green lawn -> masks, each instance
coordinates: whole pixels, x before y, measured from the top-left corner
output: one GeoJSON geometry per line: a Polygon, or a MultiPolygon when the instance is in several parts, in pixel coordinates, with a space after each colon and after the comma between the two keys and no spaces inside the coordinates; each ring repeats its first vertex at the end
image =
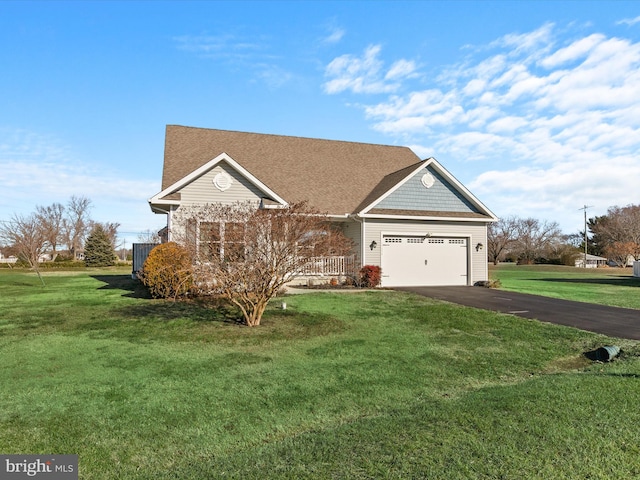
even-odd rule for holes
{"type": "Polygon", "coordinates": [[[271,304],[260,328],[247,328],[234,323],[232,311],[201,305],[152,300],[121,270],[45,274],[46,289],[32,273],[0,272],[0,453],[78,453],[81,479],[334,478],[338,479],[393,478],[465,479],[472,478],[637,478],[640,474],[640,347],[637,342],[616,340],[577,330],[454,305],[399,292],[323,293],[288,296],[286,312],[271,304]],[[609,364],[590,363],[582,353],[612,342],[623,347],[623,357],[609,364]]]}
{"type": "Polygon", "coordinates": [[[562,266],[501,264],[497,266],[490,266],[490,278],[500,280],[501,289],[591,303],[623,307],[627,308],[640,309],[640,278],[632,277],[632,269],[609,268],[589,269],[562,266]]]}

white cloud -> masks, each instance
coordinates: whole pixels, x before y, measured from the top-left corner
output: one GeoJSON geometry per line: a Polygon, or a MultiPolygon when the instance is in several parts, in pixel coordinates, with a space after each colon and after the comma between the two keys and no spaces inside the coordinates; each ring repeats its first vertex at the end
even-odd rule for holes
{"type": "Polygon", "coordinates": [[[540,61],[541,65],[547,68],[552,68],[568,62],[576,60],[585,56],[596,47],[595,46],[602,42],[605,38],[603,34],[594,34],[578,40],[569,45],[554,52],[540,61]]]}
{"type": "Polygon", "coordinates": [[[524,118],[515,116],[503,116],[487,125],[487,131],[497,133],[511,134],[518,129],[525,126],[529,124],[524,118]]]}
{"type": "Polygon", "coordinates": [[[195,53],[201,56],[213,58],[241,59],[266,49],[266,43],[264,39],[252,39],[240,38],[232,34],[210,35],[202,34],[204,35],[185,35],[172,37],[178,49],[195,53]]]}
{"type": "Polygon", "coordinates": [[[474,78],[468,82],[466,86],[462,89],[462,93],[467,96],[475,96],[482,93],[487,87],[487,83],[484,79],[474,78]]]}
{"type": "Polygon", "coordinates": [[[640,23],[640,16],[633,18],[629,18],[621,20],[615,23],[619,24],[624,24],[630,26],[632,26],[638,23],[640,23]]]}
{"type": "Polygon", "coordinates": [[[411,76],[416,70],[416,66],[415,62],[402,59],[394,63],[386,74],[385,77],[386,80],[401,78],[411,76]]]}
{"type": "Polygon", "coordinates": [[[271,90],[284,87],[294,79],[294,74],[277,64],[281,60],[272,53],[268,38],[263,36],[244,37],[229,33],[217,35],[185,35],[173,37],[176,47],[180,50],[192,53],[199,58],[220,62],[232,72],[242,71],[244,73],[249,72],[248,80],[255,83],[262,82],[271,90]]]}
{"type": "Polygon", "coordinates": [[[36,205],[66,204],[71,196],[85,196],[91,200],[94,207],[93,216],[96,220],[117,222],[131,230],[144,230],[148,228],[155,228],[160,221],[151,214],[147,204],[148,193],[159,191],[159,182],[154,180],[124,177],[105,166],[87,167],[91,162],[74,160],[71,148],[55,137],[22,130],[1,129],[0,134],[0,182],[3,186],[3,195],[0,200],[0,220],[5,219],[14,213],[23,214],[34,212],[36,205]],[[149,224],[144,225],[144,217],[145,212],[149,224]],[[113,206],[120,206],[119,210],[113,210],[113,206]],[[110,205],[109,210],[102,205],[110,205]]]}
{"type": "Polygon", "coordinates": [[[548,168],[540,168],[533,166],[522,166],[509,170],[490,170],[481,174],[467,186],[489,205],[497,205],[493,208],[499,216],[513,214],[539,218],[543,216],[558,222],[562,225],[576,225],[580,219],[578,208],[586,203],[594,207],[603,214],[609,206],[637,203],[637,182],[640,177],[640,169],[636,158],[618,157],[614,164],[597,155],[596,158],[585,158],[581,161],[577,157],[568,162],[554,164],[548,168]]]}
{"type": "MultiPolygon", "coordinates": [[[[527,214],[568,223],[577,208],[585,203],[597,205],[603,214],[610,205],[639,203],[640,161],[636,153],[640,150],[640,43],[595,32],[567,37],[568,31],[558,32],[552,24],[546,24],[532,32],[505,35],[483,48],[476,48],[460,62],[440,67],[442,74],[425,84],[412,84],[409,75],[396,79],[408,93],[390,95],[383,102],[362,106],[365,115],[374,129],[412,143],[419,152],[429,152],[446,163],[463,164],[469,187],[499,214],[527,214]]],[[[379,81],[382,65],[378,60],[373,78],[379,81]]],[[[364,90],[344,86],[354,94],[364,90]]],[[[356,58],[347,56],[348,64],[353,65],[356,58]]],[[[373,58],[377,59],[380,52],[378,47],[373,58]]]]}
{"type": "Polygon", "coordinates": [[[324,76],[330,79],[323,85],[325,93],[335,94],[347,91],[371,94],[396,92],[400,86],[400,81],[405,78],[414,76],[416,69],[415,62],[402,59],[397,61],[384,73],[384,61],[379,59],[381,45],[369,45],[361,57],[345,54],[334,59],[327,65],[324,76]]]}
{"type": "Polygon", "coordinates": [[[289,83],[294,77],[291,73],[275,65],[269,64],[259,64],[255,66],[257,71],[256,75],[258,79],[266,84],[270,89],[277,89],[282,87],[289,83]]]}
{"type": "Polygon", "coordinates": [[[468,72],[465,72],[465,75],[484,80],[491,79],[497,76],[499,73],[504,71],[508,64],[507,56],[505,55],[499,54],[481,61],[477,66],[470,67],[468,72]]]}
{"type": "Polygon", "coordinates": [[[340,42],[346,33],[344,29],[334,26],[330,27],[330,32],[324,39],[323,37],[322,43],[329,44],[335,44],[340,42]]]}
{"type": "Polygon", "coordinates": [[[374,126],[378,129],[385,132],[394,132],[401,133],[405,126],[414,126],[409,132],[418,131],[423,128],[441,125],[447,126],[459,120],[464,114],[462,107],[457,103],[454,92],[445,93],[435,89],[411,93],[406,98],[400,97],[392,97],[389,102],[365,108],[365,112],[368,118],[374,119],[379,118],[383,119],[374,126]],[[407,123],[409,119],[413,120],[407,123]]]}
{"type": "Polygon", "coordinates": [[[46,202],[46,198],[64,199],[73,195],[85,195],[89,197],[119,199],[124,197],[137,201],[145,201],[149,192],[157,190],[157,182],[122,178],[114,173],[100,170],[90,170],[81,165],[67,162],[37,161],[30,163],[22,161],[13,161],[0,157],[3,161],[2,173],[0,177],[0,182],[7,187],[16,189],[15,195],[26,199],[31,198],[46,202]]]}
{"type": "Polygon", "coordinates": [[[505,47],[508,48],[508,56],[516,56],[524,54],[530,54],[535,56],[539,56],[552,47],[553,41],[553,31],[554,25],[551,23],[547,23],[536,30],[522,34],[508,34],[492,43],[491,46],[505,47]]]}

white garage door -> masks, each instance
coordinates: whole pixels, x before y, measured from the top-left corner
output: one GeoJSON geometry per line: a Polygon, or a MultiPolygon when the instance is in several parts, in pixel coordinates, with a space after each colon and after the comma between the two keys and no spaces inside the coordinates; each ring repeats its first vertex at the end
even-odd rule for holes
{"type": "Polygon", "coordinates": [[[382,286],[390,287],[395,286],[425,286],[468,285],[468,267],[467,238],[426,238],[422,236],[397,236],[385,235],[383,239],[381,256],[382,286]]]}

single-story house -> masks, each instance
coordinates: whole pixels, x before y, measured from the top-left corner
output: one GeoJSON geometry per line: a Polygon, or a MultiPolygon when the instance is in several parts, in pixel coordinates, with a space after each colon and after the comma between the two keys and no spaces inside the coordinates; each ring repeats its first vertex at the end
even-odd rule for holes
{"type": "MultiPolygon", "coordinates": [[[[606,258],[590,254],[586,254],[586,268],[596,268],[603,267],[607,266],[608,259],[606,258]]],[[[575,267],[585,268],[585,254],[580,254],[575,261],[575,267]]]]}
{"type": "Polygon", "coordinates": [[[161,191],[149,199],[152,212],[167,215],[167,239],[171,241],[172,217],[181,206],[219,202],[255,201],[259,208],[276,208],[303,201],[327,214],[355,244],[354,253],[357,265],[380,265],[382,272],[382,286],[469,285],[488,279],[487,253],[487,225],[498,218],[434,158],[423,160],[406,147],[240,132],[170,125],[166,127],[165,152],[161,191]]]}
{"type": "Polygon", "coordinates": [[[5,257],[0,251],[0,263],[6,263],[11,264],[16,263],[18,259],[16,256],[12,255],[5,257]]]}

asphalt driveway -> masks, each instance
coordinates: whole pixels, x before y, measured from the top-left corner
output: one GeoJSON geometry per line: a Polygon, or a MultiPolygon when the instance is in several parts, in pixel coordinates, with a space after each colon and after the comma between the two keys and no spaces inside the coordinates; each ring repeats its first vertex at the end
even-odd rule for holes
{"type": "Polygon", "coordinates": [[[556,324],[564,325],[615,337],[640,340],[640,310],[636,310],[585,303],[479,287],[466,287],[406,287],[396,289],[416,293],[421,295],[462,305],[505,313],[556,324]]]}

